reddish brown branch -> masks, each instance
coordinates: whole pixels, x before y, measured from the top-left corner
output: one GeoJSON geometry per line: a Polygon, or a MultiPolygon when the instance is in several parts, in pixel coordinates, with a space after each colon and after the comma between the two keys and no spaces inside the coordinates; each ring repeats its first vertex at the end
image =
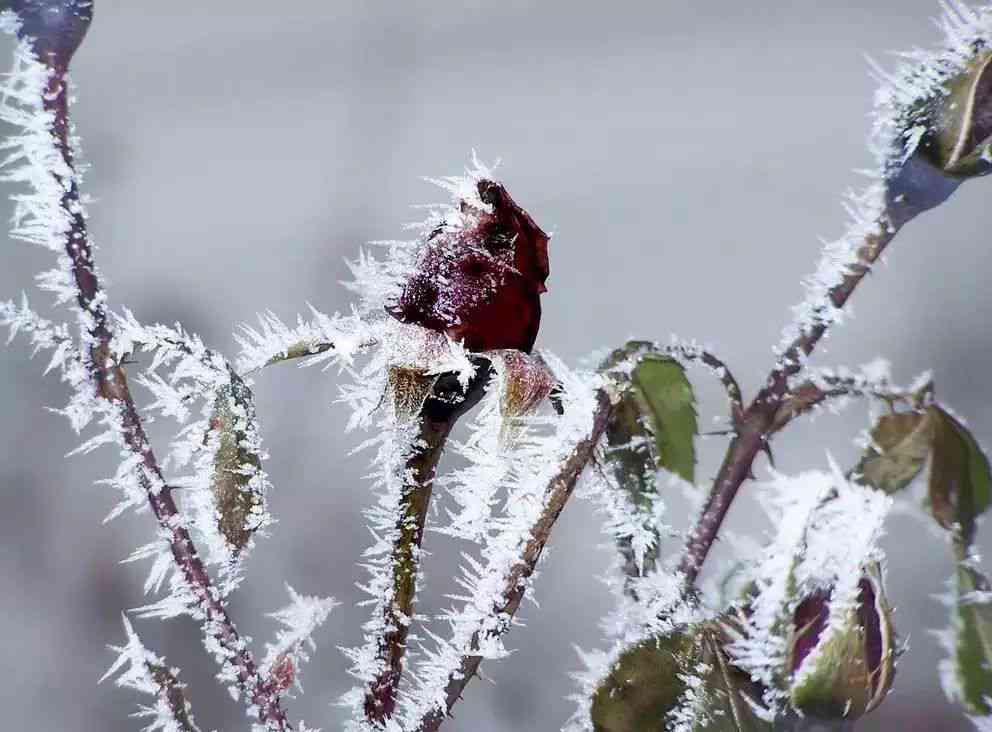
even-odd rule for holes
{"type": "Polygon", "coordinates": [[[142,459],[138,479],[147,493],[150,506],[162,530],[167,534],[175,564],[204,616],[205,626],[235,669],[238,685],[252,706],[258,709],[258,720],[273,730],[290,730],[290,726],[276,690],[261,677],[257,664],[243,637],[239,633],[199,556],[188,531],[184,526],[170,489],[166,484],[131,394],[124,371],[113,355],[111,347],[112,334],[107,315],[104,296],[95,269],[85,221],[81,209],[69,136],[69,117],[66,69],[62,66],[51,66],[52,75],[44,99],[44,109],[53,115],[52,135],[71,174],[69,181],[58,179],[65,189],[61,205],[71,223],[66,237],[66,249],[77,291],[77,304],[86,317],[88,343],[87,364],[98,396],[111,404],[118,414],[122,438],[127,448],[142,459]]]}
{"type": "MultiPolygon", "coordinates": [[[[730,445],[699,519],[688,538],[679,567],[687,586],[694,584],[739,488],[752,474],[752,465],[757,455],[767,448],[769,438],[799,412],[787,416],[779,411],[789,394],[789,379],[801,371],[807,358],[814,350],[828,329],[828,321],[821,321],[800,335],[785,351],[767,379],[766,385],[744,411],[736,427],[738,432],[730,445]]],[[[830,305],[837,310],[843,308],[855,290],[895,236],[903,222],[898,226],[884,213],[878,220],[876,230],[866,237],[858,251],[858,261],[828,294],[830,305]]]]}

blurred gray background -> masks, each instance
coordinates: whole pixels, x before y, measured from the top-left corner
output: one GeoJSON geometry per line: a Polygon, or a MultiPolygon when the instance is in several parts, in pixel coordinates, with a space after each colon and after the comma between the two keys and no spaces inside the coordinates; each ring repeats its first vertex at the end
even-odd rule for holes
{"type": "MultiPolygon", "coordinates": [[[[863,54],[891,63],[888,52],[934,42],[935,0],[633,2],[281,2],[100,0],[92,33],[75,61],[76,122],[91,162],[92,225],[113,305],[128,304],[144,321],[181,321],[220,349],[233,352],[231,331],[265,307],[289,319],[309,301],[326,312],[348,307],[344,261],[366,240],[396,237],[417,213],[408,206],[440,198],[419,176],[459,173],[474,146],[484,159],[503,158],[501,173],[513,195],[555,238],[540,344],[571,361],[633,335],[665,339],[673,332],[714,344],[753,394],[824,237],[838,236],[845,220],[839,197],[869,161],[864,144],[873,89],[863,54]]],[[[141,604],[144,567],[116,563],[153,532],[147,515],[100,524],[114,497],[92,482],[112,472],[113,454],[64,460],[77,441],[61,418],[43,409],[64,403],[62,386],[27,359],[23,342],[0,351],[0,698],[7,730],[135,730],[133,694],[96,681],[113,659],[104,644],[121,641],[120,610],[141,604]]],[[[338,646],[355,645],[366,610],[355,608],[356,557],[369,541],[360,512],[371,500],[363,475],[367,455],[347,456],[359,435],[342,435],[335,374],[286,367],[261,376],[257,391],[276,487],[271,504],[280,522],[256,553],[232,610],[244,630],[262,642],[273,628],[261,614],[284,604],[283,581],[308,594],[333,594],[344,603],[318,635],[320,651],[304,673],[305,695],[290,704],[292,717],[334,731],[343,718],[332,704],[351,685],[338,646]]],[[[941,397],[967,417],[979,438],[992,445],[990,232],[992,180],[968,184],[945,206],[911,225],[854,300],[855,319],[832,334],[816,362],[858,364],[883,354],[903,381],[932,367],[941,397]]],[[[590,505],[576,499],[557,528],[535,595],[508,641],[516,655],[484,670],[496,683],[473,683],[448,730],[463,732],[557,729],[572,712],[570,672],[580,667],[572,646],[599,647],[598,619],[612,603],[599,578],[611,560],[590,505]]],[[[965,730],[970,726],[938,690],[934,661],[943,654],[928,630],[947,626],[946,610],[935,600],[951,570],[948,548],[910,512],[889,522],[890,588],[899,627],[911,644],[889,701],[858,728],[864,730],[965,730]]],[[[213,667],[191,622],[138,623],[148,644],[181,666],[203,729],[245,729],[242,712],[212,681],[213,667]]],[[[828,450],[844,465],[857,455],[849,438],[868,424],[863,407],[802,422],[775,443],[780,468],[824,467],[828,450]]],[[[45,252],[12,241],[3,249],[0,294],[15,297],[50,260],[45,252]]],[[[427,610],[443,605],[457,548],[429,535],[427,610]]],[[[732,524],[760,538],[765,530],[746,488],[732,524]]],[[[706,424],[724,405],[705,374],[696,374],[706,424]]],[[[724,440],[705,441],[699,477],[712,477],[724,440]]]]}

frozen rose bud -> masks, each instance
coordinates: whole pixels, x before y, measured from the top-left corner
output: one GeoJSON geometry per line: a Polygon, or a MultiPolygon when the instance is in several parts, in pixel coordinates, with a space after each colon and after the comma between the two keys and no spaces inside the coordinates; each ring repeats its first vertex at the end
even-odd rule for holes
{"type": "Polygon", "coordinates": [[[885,598],[879,570],[872,568],[858,582],[857,602],[832,619],[833,590],[819,590],[809,595],[799,604],[794,613],[789,668],[791,679],[789,694],[792,707],[804,715],[821,719],[856,719],[876,708],[891,688],[894,673],[895,653],[894,648],[895,636],[891,621],[891,611],[885,598]]]}
{"type": "Polygon", "coordinates": [[[0,9],[10,9],[17,13],[21,22],[20,36],[33,38],[34,50],[42,61],[55,68],[65,69],[81,43],[93,18],[94,0],[10,0],[5,3],[0,1],[0,9]]]}
{"type": "Polygon", "coordinates": [[[930,112],[930,127],[921,144],[921,151],[931,163],[947,174],[959,178],[975,177],[992,172],[992,51],[986,51],[977,56],[963,71],[946,84],[947,93],[930,112]]]}
{"type": "Polygon", "coordinates": [[[412,323],[446,334],[473,352],[508,349],[530,352],[537,337],[541,314],[540,295],[546,291],[545,282],[549,273],[547,236],[526,212],[514,203],[501,184],[482,179],[477,185],[478,200],[462,200],[457,222],[443,222],[427,239],[415,273],[406,283],[398,301],[386,308],[389,313],[404,323],[412,323]]]}

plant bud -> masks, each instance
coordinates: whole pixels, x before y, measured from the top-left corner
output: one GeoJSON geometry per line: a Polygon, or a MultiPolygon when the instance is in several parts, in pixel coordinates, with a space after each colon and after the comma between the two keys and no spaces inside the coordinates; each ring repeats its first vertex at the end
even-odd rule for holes
{"type": "Polygon", "coordinates": [[[946,84],[947,93],[931,111],[929,131],[922,141],[921,151],[931,163],[947,174],[959,178],[969,178],[992,173],[992,51],[985,51],[977,56],[961,73],[946,84]]]}
{"type": "Polygon", "coordinates": [[[791,679],[789,694],[792,707],[803,715],[826,720],[856,719],[877,707],[890,689],[894,673],[894,632],[891,622],[891,611],[887,603],[877,566],[863,575],[858,584],[857,602],[844,609],[832,608],[835,589],[818,590],[805,597],[794,612],[789,664],[791,679]]]}
{"type": "Polygon", "coordinates": [[[6,3],[0,2],[0,9],[10,9],[17,13],[21,22],[19,36],[32,38],[34,51],[42,61],[52,67],[64,69],[81,43],[92,21],[94,4],[93,0],[11,0],[6,3]]]}
{"type": "Polygon", "coordinates": [[[530,352],[536,339],[541,317],[540,295],[546,291],[545,282],[549,272],[547,248],[548,238],[525,211],[515,204],[501,184],[482,179],[477,185],[478,198],[461,201],[460,211],[435,229],[427,239],[415,272],[406,283],[397,301],[387,307],[387,312],[402,322],[416,324],[431,330],[444,333],[474,352],[508,349],[530,352]]]}

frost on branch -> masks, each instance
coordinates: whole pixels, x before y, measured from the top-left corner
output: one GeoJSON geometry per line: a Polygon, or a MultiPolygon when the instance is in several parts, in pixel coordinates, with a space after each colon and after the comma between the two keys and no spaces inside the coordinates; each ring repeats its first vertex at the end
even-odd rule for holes
{"type": "Polygon", "coordinates": [[[296,326],[289,326],[270,311],[259,315],[257,325],[242,325],[235,337],[241,349],[241,355],[237,362],[237,371],[246,376],[265,366],[289,360],[302,359],[305,366],[334,361],[347,365],[351,363],[353,356],[376,344],[374,330],[356,315],[348,316],[333,315],[329,316],[311,307],[311,321],[298,316],[296,326]]]}
{"type": "Polygon", "coordinates": [[[945,200],[965,178],[992,171],[992,127],[988,122],[992,110],[991,75],[977,78],[979,64],[985,71],[992,42],[992,6],[971,7],[958,0],[946,0],[940,24],[945,38],[937,51],[916,50],[903,55],[900,65],[891,73],[875,68],[880,85],[876,94],[873,131],[869,143],[876,165],[866,173],[870,181],[863,192],[847,194],[845,202],[851,221],[842,238],[826,244],[817,271],[805,279],[806,297],[794,310],[795,318],[784,332],[778,350],[785,366],[804,356],[788,350],[797,340],[843,319],[845,312],[834,293],[848,276],[869,268],[898,229],[910,219],[945,200]],[[958,157],[951,161],[937,159],[949,126],[971,131],[957,138],[958,157]],[[956,169],[962,147],[978,161],[978,169],[956,169]],[[969,103],[950,96],[961,83],[970,89],[969,103]],[[948,109],[952,115],[971,114],[969,120],[947,119],[948,109]]]}
{"type": "Polygon", "coordinates": [[[181,326],[143,325],[127,310],[116,319],[112,351],[121,359],[130,359],[142,367],[134,380],[149,390],[155,400],[145,408],[146,413],[176,419],[180,428],[172,444],[166,465],[176,469],[193,468],[189,474],[172,479],[172,485],[182,488],[183,507],[192,528],[202,540],[206,562],[220,566],[229,587],[237,583],[239,560],[252,543],[255,533],[272,522],[265,503],[270,484],[261,464],[265,458],[251,388],[219,354],[207,348],[198,337],[183,330],[181,326]]]}
{"type": "Polygon", "coordinates": [[[403,728],[415,729],[429,717],[447,712],[449,684],[462,678],[462,663],[471,657],[489,661],[508,655],[501,638],[513,624],[512,615],[499,609],[506,608],[515,594],[531,586],[535,575],[521,574],[523,549],[531,539],[559,471],[577,445],[590,434],[597,401],[595,394],[601,383],[600,378],[571,372],[556,359],[546,355],[550,368],[562,384],[563,416],[534,416],[528,430],[515,442],[513,448],[494,459],[481,453],[473,454],[486,469],[499,473],[505,492],[501,510],[494,513],[483,541],[480,559],[464,554],[465,564],[457,581],[462,591],[452,598],[462,606],[442,614],[451,631],[446,639],[432,633],[436,645],[422,649],[420,662],[413,671],[410,691],[402,697],[398,717],[403,728]]]}
{"type": "Polygon", "coordinates": [[[115,682],[118,687],[131,689],[155,697],[153,705],[141,705],[133,717],[150,720],[143,732],[199,732],[184,692],[185,686],[178,680],[178,670],[168,666],[165,659],[154,654],[144,646],[127,617],[123,615],[123,621],[128,643],[123,647],[110,646],[119,655],[101,681],[117,675],[115,682]]]}
{"type": "Polygon", "coordinates": [[[338,603],[334,599],[300,595],[291,586],[286,585],[291,601],[289,605],[269,615],[284,626],[277,631],[275,641],[266,645],[266,653],[262,663],[262,673],[282,694],[294,687],[301,691],[300,672],[301,666],[310,660],[310,655],[317,647],[311,635],[324,623],[338,603]]]}

